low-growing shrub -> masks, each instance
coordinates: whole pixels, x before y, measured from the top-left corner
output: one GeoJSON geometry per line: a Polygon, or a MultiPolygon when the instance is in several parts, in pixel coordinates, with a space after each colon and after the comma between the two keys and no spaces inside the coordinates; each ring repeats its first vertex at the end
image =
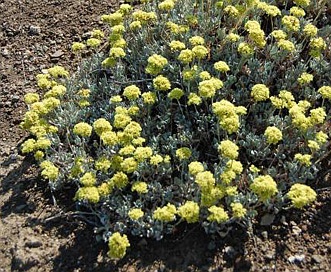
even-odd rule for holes
{"type": "Polygon", "coordinates": [[[209,233],[218,233],[235,222],[248,223],[256,216],[274,212],[289,207],[301,208],[315,200],[316,194],[310,186],[316,179],[329,144],[331,84],[330,69],[331,5],[326,1],[300,0],[265,1],[253,0],[248,1],[236,0],[214,1],[175,0],[153,1],[144,0],[138,7],[123,3],[115,13],[102,15],[105,31],[93,30],[86,42],[72,44],[72,49],[78,58],[87,51],[94,52],[71,77],[63,67],[55,66],[37,75],[37,85],[44,91],[41,97],[37,93],[29,93],[24,97],[29,109],[21,125],[35,136],[23,143],[23,153],[33,152],[40,165],[42,177],[48,179],[52,190],[61,190],[64,185],[76,188],[75,202],[91,210],[99,220],[100,226],[98,230],[109,243],[109,257],[122,258],[130,244],[126,234],[161,239],[181,223],[199,223],[209,233]]]}

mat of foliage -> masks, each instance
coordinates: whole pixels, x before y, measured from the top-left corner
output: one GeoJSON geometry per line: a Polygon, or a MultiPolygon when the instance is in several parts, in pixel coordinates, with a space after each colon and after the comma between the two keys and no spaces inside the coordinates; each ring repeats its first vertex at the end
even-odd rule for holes
{"type": "MultiPolygon", "coordinates": [[[[91,3],[82,1],[78,3],[66,3],[67,12],[60,12],[64,4],[39,2],[30,3],[18,2],[2,1],[1,8],[10,6],[1,20],[2,31],[1,51],[2,55],[1,64],[2,89],[1,98],[1,128],[8,128],[1,131],[1,143],[2,147],[1,160],[1,249],[0,253],[1,267],[5,271],[15,270],[46,271],[84,271],[114,269],[115,264],[103,259],[107,249],[101,243],[96,243],[90,229],[85,229],[84,225],[72,217],[58,215],[59,210],[51,205],[51,197],[44,182],[36,178],[36,170],[31,164],[32,158],[28,157],[23,161],[21,156],[17,155],[17,144],[22,142],[24,134],[17,126],[25,109],[19,97],[35,85],[33,73],[50,66],[51,62],[57,62],[70,68],[68,57],[60,52],[67,52],[67,46],[72,40],[72,32],[82,34],[88,31],[89,27],[82,28],[83,22],[88,21],[95,24],[100,13],[111,11],[104,1],[91,3]],[[42,31],[37,35],[27,34],[31,26],[38,26],[42,31]],[[76,21],[72,19],[72,10],[82,10],[76,21]],[[28,53],[44,46],[44,51],[39,51],[39,57],[28,53]],[[54,39],[54,33],[61,33],[62,39],[54,39]],[[55,40],[55,46],[48,47],[51,40],[55,40]],[[35,15],[35,22],[31,18],[31,14],[35,15]],[[55,12],[56,16],[47,17],[55,12]]],[[[116,266],[121,271],[149,271],[153,269],[179,271],[233,270],[234,268],[240,271],[270,269],[274,267],[278,270],[311,270],[326,271],[330,269],[328,261],[330,254],[330,216],[328,210],[330,206],[330,194],[326,183],[321,183],[325,176],[320,175],[319,180],[319,198],[313,207],[300,214],[293,212],[282,213],[276,218],[274,227],[256,227],[253,237],[248,237],[241,228],[234,228],[226,239],[213,241],[198,228],[188,228],[184,226],[171,238],[167,238],[161,244],[148,240],[133,240],[135,245],[129,255],[116,266]]],[[[71,203],[57,195],[59,203],[66,213],[71,203]]]]}

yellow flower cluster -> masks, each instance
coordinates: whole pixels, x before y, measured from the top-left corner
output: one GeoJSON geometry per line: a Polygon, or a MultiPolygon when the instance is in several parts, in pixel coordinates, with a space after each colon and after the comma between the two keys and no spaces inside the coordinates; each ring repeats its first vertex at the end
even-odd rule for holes
{"type": "Polygon", "coordinates": [[[24,100],[26,104],[30,105],[36,102],[39,102],[40,98],[38,94],[36,93],[30,92],[32,93],[28,93],[24,95],[24,100]]]}
{"type": "Polygon", "coordinates": [[[149,147],[137,147],[134,153],[134,158],[139,162],[145,161],[145,160],[150,158],[153,154],[153,152],[151,148],[149,147]]]}
{"type": "Polygon", "coordinates": [[[229,16],[233,17],[237,17],[239,14],[239,12],[237,8],[236,7],[232,5],[229,5],[224,8],[224,12],[228,14],[229,16]]]}
{"type": "Polygon", "coordinates": [[[302,8],[294,6],[291,8],[290,9],[290,14],[298,18],[303,17],[307,14],[305,12],[302,8]]]}
{"type": "Polygon", "coordinates": [[[186,147],[183,147],[176,150],[176,157],[180,158],[178,159],[181,160],[187,160],[191,157],[192,153],[190,149],[186,147]]]}
{"type": "Polygon", "coordinates": [[[211,189],[215,184],[215,179],[213,175],[210,171],[203,171],[196,174],[195,181],[199,186],[202,191],[210,191],[211,189]]]}
{"type": "Polygon", "coordinates": [[[185,50],[181,50],[180,55],[179,53],[178,60],[180,61],[184,64],[187,64],[193,61],[194,57],[194,52],[192,50],[188,49],[183,49],[185,50]]]}
{"type": "Polygon", "coordinates": [[[42,170],[41,175],[45,178],[49,179],[50,181],[54,181],[58,178],[59,174],[59,170],[51,161],[45,160],[40,164],[40,166],[42,170]]]}
{"type": "Polygon", "coordinates": [[[145,70],[147,74],[155,75],[159,74],[168,63],[167,59],[162,56],[157,54],[154,54],[148,58],[148,64],[145,70]]]}
{"type": "Polygon", "coordinates": [[[137,181],[135,182],[134,182],[131,188],[131,191],[135,191],[139,194],[143,194],[148,192],[148,188],[147,183],[141,181],[137,181]]]}
{"type": "Polygon", "coordinates": [[[162,11],[169,11],[173,9],[175,5],[175,2],[172,0],[165,0],[163,1],[158,4],[158,8],[162,11]]]}
{"type": "Polygon", "coordinates": [[[282,140],[282,131],[276,127],[274,126],[270,126],[266,128],[264,135],[266,138],[268,144],[276,144],[280,141],[282,140]]]}
{"type": "Polygon", "coordinates": [[[137,221],[138,220],[144,216],[144,212],[140,209],[138,208],[134,208],[132,209],[128,212],[128,216],[133,220],[137,221]]]}
{"type": "Polygon", "coordinates": [[[193,176],[195,176],[199,173],[204,171],[204,167],[202,163],[197,161],[192,161],[194,162],[191,162],[188,166],[189,173],[193,176]]]}
{"type": "Polygon", "coordinates": [[[183,50],[187,47],[186,46],[183,42],[176,40],[174,40],[169,43],[169,47],[170,47],[172,51],[183,50]]]}
{"type": "Polygon", "coordinates": [[[278,109],[286,108],[288,109],[292,108],[295,104],[294,97],[291,92],[284,90],[280,91],[280,92],[278,96],[271,96],[270,99],[274,107],[278,109]]]}
{"type": "Polygon", "coordinates": [[[215,63],[214,64],[215,71],[216,70],[220,72],[226,72],[230,71],[230,69],[226,62],[222,61],[219,61],[215,63]]]}
{"type": "Polygon", "coordinates": [[[312,80],[313,82],[313,75],[305,72],[304,72],[299,76],[298,81],[300,85],[302,85],[310,83],[312,80]]]}
{"type": "Polygon", "coordinates": [[[188,96],[188,100],[187,104],[190,105],[197,105],[201,104],[202,100],[201,97],[194,93],[190,93],[188,96]]]}
{"type": "Polygon", "coordinates": [[[98,203],[100,199],[100,195],[97,187],[83,187],[78,189],[75,195],[75,200],[79,200],[80,201],[85,200],[90,203],[98,203]]]}
{"type": "Polygon", "coordinates": [[[317,38],[312,38],[310,41],[309,45],[310,49],[309,54],[314,57],[317,58],[319,58],[321,54],[322,51],[326,49],[326,43],[321,36],[317,38]]]}
{"type": "Polygon", "coordinates": [[[241,106],[235,107],[232,103],[228,101],[223,99],[221,101],[213,103],[212,106],[213,113],[218,117],[220,126],[230,134],[238,131],[240,124],[239,119],[239,115],[243,115],[246,114],[246,108],[245,108],[241,106]]]}
{"type": "Polygon", "coordinates": [[[98,118],[100,119],[95,120],[93,124],[93,128],[97,135],[100,136],[105,132],[113,130],[112,129],[112,127],[109,121],[108,121],[104,118],[98,118]]]}
{"type": "Polygon", "coordinates": [[[96,38],[89,38],[86,42],[86,44],[88,47],[95,48],[99,47],[101,43],[101,40],[96,38]]]}
{"type": "Polygon", "coordinates": [[[257,8],[261,9],[262,10],[267,14],[272,17],[274,17],[282,14],[281,13],[281,12],[277,6],[271,5],[261,1],[257,1],[257,8]]]}
{"type": "Polygon", "coordinates": [[[99,158],[95,163],[95,169],[103,172],[106,173],[111,166],[111,161],[105,157],[103,156],[99,158]]]}
{"type": "Polygon", "coordinates": [[[208,212],[209,210],[210,214],[207,218],[207,220],[211,222],[224,223],[229,219],[229,217],[227,213],[222,207],[218,207],[214,205],[209,208],[208,207],[208,212]]]}
{"type": "Polygon", "coordinates": [[[109,247],[108,256],[113,259],[119,259],[124,257],[126,253],[126,249],[131,246],[130,245],[129,241],[126,235],[124,233],[121,237],[121,234],[118,232],[116,232],[111,235],[111,236],[108,243],[109,247]]]}
{"type": "Polygon", "coordinates": [[[169,93],[168,96],[170,99],[174,99],[178,100],[184,95],[184,91],[183,90],[178,88],[176,88],[172,89],[169,93]]]}
{"type": "Polygon", "coordinates": [[[116,172],[110,180],[111,183],[116,187],[120,189],[124,188],[128,183],[129,181],[128,177],[125,173],[121,172],[116,172]]]}
{"type": "Polygon", "coordinates": [[[171,84],[168,78],[165,77],[161,75],[160,75],[153,79],[153,85],[155,89],[161,91],[165,91],[171,89],[171,84]]]}
{"type": "Polygon", "coordinates": [[[317,195],[315,191],[310,187],[306,185],[298,183],[297,183],[293,185],[292,185],[288,193],[287,192],[287,197],[290,199],[293,206],[300,209],[309,204],[315,201],[317,195]]]}
{"type": "Polygon", "coordinates": [[[241,42],[240,44],[239,42],[238,48],[238,52],[242,55],[248,57],[254,54],[254,48],[249,44],[245,42],[241,42]]]}
{"type": "Polygon", "coordinates": [[[272,36],[277,40],[283,40],[287,38],[287,34],[283,31],[281,30],[274,30],[271,32],[271,36],[272,36]]]}
{"type": "Polygon", "coordinates": [[[245,217],[247,211],[241,203],[231,203],[232,213],[234,218],[236,218],[240,219],[244,217],[245,217]]]}
{"type": "Polygon", "coordinates": [[[157,16],[155,12],[146,12],[141,10],[137,10],[132,13],[132,18],[137,21],[140,21],[142,25],[146,25],[145,24],[151,23],[157,19],[157,16]]]}
{"type": "Polygon", "coordinates": [[[217,90],[218,90],[223,87],[223,82],[220,80],[216,78],[212,77],[211,79],[204,80],[199,83],[198,89],[199,91],[199,95],[204,98],[211,98],[215,96],[217,90]]]}
{"type": "Polygon", "coordinates": [[[264,30],[263,32],[258,21],[249,20],[245,25],[245,29],[247,30],[249,34],[248,36],[250,40],[254,43],[254,45],[260,48],[264,47],[266,43],[264,30]]]}
{"type": "Polygon", "coordinates": [[[186,25],[179,25],[173,22],[170,22],[170,21],[166,23],[167,28],[169,29],[172,34],[181,34],[186,33],[189,29],[190,28],[186,25]]]}
{"type": "Polygon", "coordinates": [[[266,85],[262,84],[256,84],[252,87],[251,96],[254,100],[254,101],[258,102],[267,100],[269,97],[269,89],[266,85]]]}
{"type": "Polygon", "coordinates": [[[304,7],[306,7],[310,5],[310,0],[293,0],[293,2],[299,6],[304,7]]]}
{"type": "Polygon", "coordinates": [[[91,135],[92,131],[92,126],[84,122],[80,122],[75,125],[73,129],[73,133],[79,136],[85,137],[89,137],[91,135]]]}
{"type": "Polygon", "coordinates": [[[151,92],[146,92],[142,94],[143,103],[149,105],[151,105],[155,103],[156,102],[156,98],[157,98],[155,93],[151,92]]]}
{"type": "Polygon", "coordinates": [[[198,60],[206,58],[209,52],[208,50],[205,46],[201,45],[197,45],[192,48],[192,52],[194,55],[198,60]]]}
{"type": "Polygon", "coordinates": [[[293,16],[288,15],[284,15],[282,19],[282,23],[287,30],[290,31],[296,32],[299,31],[300,27],[300,23],[299,19],[293,16]]]}
{"type": "Polygon", "coordinates": [[[243,167],[240,161],[233,160],[229,160],[226,164],[226,166],[223,172],[220,176],[221,181],[222,179],[223,184],[227,185],[231,183],[231,181],[235,179],[237,175],[241,174],[243,170],[243,167]]]}
{"type": "Polygon", "coordinates": [[[167,206],[161,207],[163,208],[159,207],[153,212],[153,218],[160,221],[165,222],[169,222],[174,221],[176,217],[175,216],[177,212],[177,211],[176,207],[172,204],[168,203],[167,206]]]}
{"type": "Polygon", "coordinates": [[[129,86],[128,86],[124,89],[123,94],[126,98],[130,100],[134,100],[138,99],[141,93],[140,89],[135,85],[131,85],[129,86]]]}
{"type": "Polygon", "coordinates": [[[238,153],[239,148],[236,144],[229,140],[222,140],[218,148],[219,151],[222,157],[233,160],[237,159],[239,152],[238,153]]]}
{"type": "Polygon", "coordinates": [[[298,161],[303,165],[307,167],[309,167],[311,164],[311,157],[313,157],[309,154],[303,154],[297,153],[296,155],[295,153],[294,159],[298,161]]]}
{"type": "Polygon", "coordinates": [[[273,196],[278,193],[277,185],[276,183],[270,175],[262,175],[255,178],[250,186],[250,189],[258,196],[260,201],[264,202],[268,200],[273,196]]]}
{"type": "Polygon", "coordinates": [[[198,203],[197,203],[193,201],[186,201],[185,204],[178,208],[178,215],[180,215],[183,219],[189,223],[194,223],[199,221],[199,215],[200,209],[198,203]]]}
{"type": "Polygon", "coordinates": [[[85,173],[80,179],[80,183],[84,186],[87,187],[91,187],[95,185],[96,183],[96,178],[94,173],[89,172],[85,173]]]}
{"type": "Polygon", "coordinates": [[[306,36],[311,38],[317,36],[318,30],[318,28],[312,24],[310,23],[308,23],[303,29],[303,34],[306,36]]]}

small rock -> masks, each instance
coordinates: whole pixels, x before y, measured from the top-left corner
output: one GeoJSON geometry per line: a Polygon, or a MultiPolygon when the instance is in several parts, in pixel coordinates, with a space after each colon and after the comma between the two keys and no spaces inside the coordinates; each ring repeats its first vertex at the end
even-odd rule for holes
{"type": "Polygon", "coordinates": [[[273,214],[265,214],[261,219],[260,225],[261,224],[263,226],[268,226],[272,224],[275,218],[275,215],[273,214]]]}
{"type": "Polygon", "coordinates": [[[231,246],[226,246],[224,249],[224,253],[228,255],[228,256],[232,258],[233,257],[234,257],[236,250],[231,246]]]}
{"type": "Polygon", "coordinates": [[[312,247],[308,247],[307,251],[310,253],[316,252],[314,251],[316,250],[312,247]]]}
{"type": "Polygon", "coordinates": [[[33,248],[37,248],[41,246],[42,246],[42,242],[35,240],[29,240],[31,241],[27,241],[25,244],[26,247],[33,248]]]}
{"type": "Polygon", "coordinates": [[[315,254],[313,255],[312,255],[311,259],[312,257],[312,259],[315,263],[319,263],[323,262],[323,257],[321,255],[317,255],[315,254]]]}
{"type": "Polygon", "coordinates": [[[6,48],[4,49],[3,49],[1,53],[3,57],[5,57],[9,56],[9,52],[6,48]]]}
{"type": "Polygon", "coordinates": [[[270,261],[270,260],[274,259],[274,254],[273,253],[269,253],[265,255],[265,259],[270,261]]]}
{"type": "Polygon", "coordinates": [[[297,225],[295,221],[290,221],[290,225],[294,226],[298,226],[297,225]]]}
{"type": "Polygon", "coordinates": [[[56,51],[49,56],[54,59],[56,58],[60,58],[63,54],[64,56],[64,52],[62,50],[58,50],[56,51]]]}
{"type": "Polygon", "coordinates": [[[268,232],[267,231],[263,231],[261,234],[264,239],[267,240],[268,238],[268,232]]]}
{"type": "Polygon", "coordinates": [[[292,228],[292,231],[294,235],[299,235],[302,231],[298,226],[294,225],[292,228]]]}
{"type": "Polygon", "coordinates": [[[166,270],[166,266],[165,265],[161,263],[158,269],[158,272],[164,272],[166,270]]]}
{"type": "Polygon", "coordinates": [[[280,221],[283,225],[287,226],[288,224],[286,221],[286,217],[284,216],[282,216],[280,220],[280,221]]]}
{"type": "Polygon", "coordinates": [[[38,26],[31,25],[29,28],[29,34],[32,35],[39,35],[41,32],[41,28],[38,26]]]}
{"type": "Polygon", "coordinates": [[[20,99],[20,96],[16,95],[13,95],[12,98],[11,97],[13,103],[17,103],[20,99]]]}
{"type": "Polygon", "coordinates": [[[288,259],[288,260],[290,263],[294,263],[296,262],[300,263],[305,259],[305,255],[303,254],[301,254],[299,255],[290,256],[288,259]]]}

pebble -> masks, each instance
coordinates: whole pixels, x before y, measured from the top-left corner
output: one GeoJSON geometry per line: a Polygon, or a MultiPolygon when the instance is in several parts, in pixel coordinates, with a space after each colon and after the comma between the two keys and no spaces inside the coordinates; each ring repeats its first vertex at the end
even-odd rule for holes
{"type": "Polygon", "coordinates": [[[40,35],[41,31],[41,28],[38,26],[31,25],[29,28],[29,34],[32,35],[40,35]]]}
{"type": "Polygon", "coordinates": [[[41,242],[37,240],[29,240],[31,241],[27,241],[25,244],[26,247],[33,248],[37,248],[41,246],[42,246],[42,242],[41,242]]]}
{"type": "Polygon", "coordinates": [[[274,254],[273,253],[269,253],[265,255],[265,259],[270,260],[274,259],[274,254]]]}
{"type": "Polygon", "coordinates": [[[263,231],[261,234],[264,239],[267,240],[268,238],[268,232],[267,231],[263,231]]]}
{"type": "Polygon", "coordinates": [[[295,263],[296,262],[300,263],[305,259],[305,255],[303,254],[299,254],[301,255],[296,255],[288,257],[288,261],[291,263],[295,263]]]}
{"type": "Polygon", "coordinates": [[[56,58],[60,58],[63,54],[64,56],[64,52],[62,50],[58,50],[56,51],[49,56],[54,59],[56,58]]]}
{"type": "Polygon", "coordinates": [[[265,214],[261,219],[260,225],[261,224],[263,226],[268,226],[272,224],[275,218],[275,215],[273,214],[265,214]]]}
{"type": "Polygon", "coordinates": [[[322,256],[314,254],[315,255],[311,255],[313,256],[311,257],[313,261],[317,263],[321,263],[323,260],[322,256]]]}
{"type": "Polygon", "coordinates": [[[3,57],[5,57],[9,56],[9,52],[6,48],[4,49],[3,49],[1,53],[3,57]]]}
{"type": "Polygon", "coordinates": [[[224,249],[224,253],[228,255],[228,256],[232,258],[233,257],[234,257],[236,250],[235,251],[234,247],[230,246],[226,246],[224,249]]]}
{"type": "Polygon", "coordinates": [[[303,231],[296,225],[295,224],[292,228],[292,231],[294,235],[298,235],[303,231]]]}

